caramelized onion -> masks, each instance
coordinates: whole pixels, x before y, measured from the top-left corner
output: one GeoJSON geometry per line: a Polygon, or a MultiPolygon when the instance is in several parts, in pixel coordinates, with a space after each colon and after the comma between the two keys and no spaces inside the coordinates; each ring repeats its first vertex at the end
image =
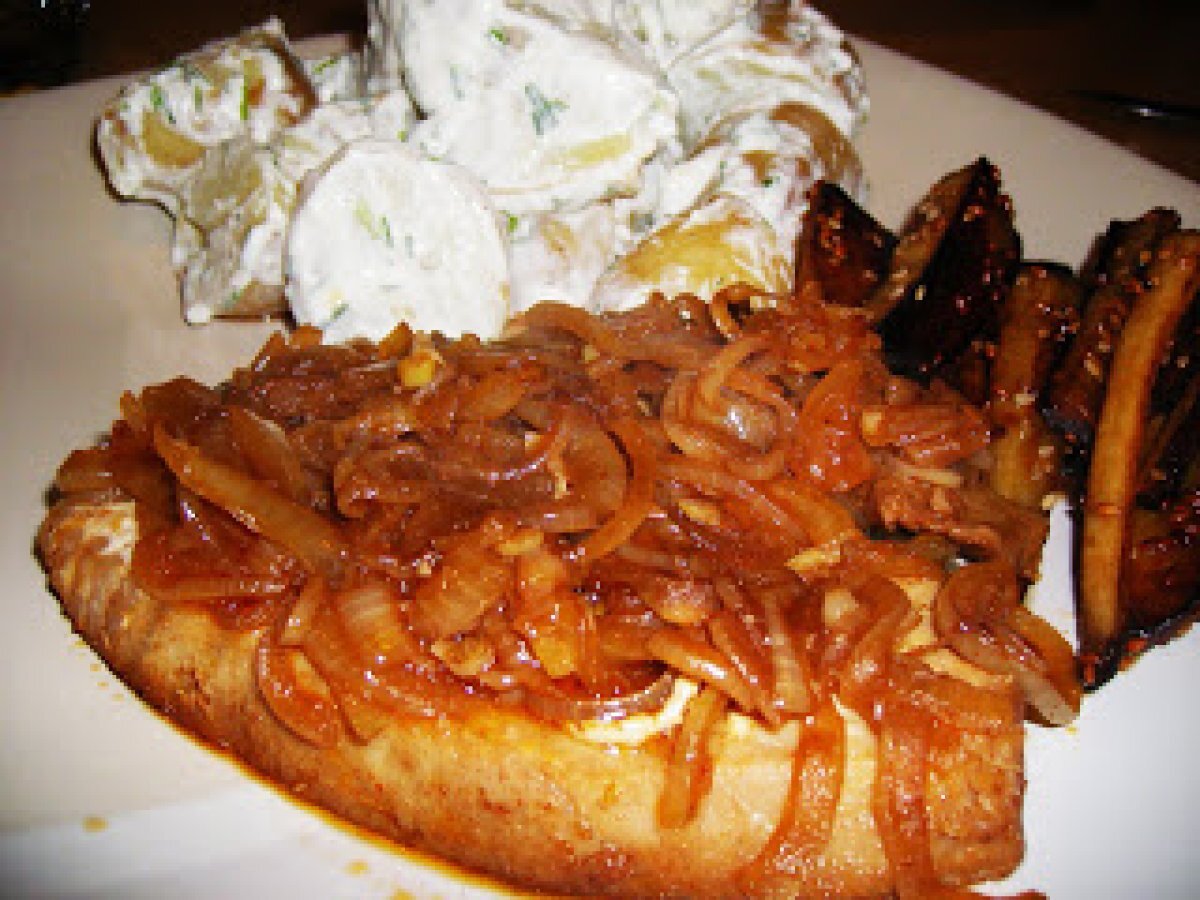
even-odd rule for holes
{"type": "Polygon", "coordinates": [[[961,567],[951,574],[938,593],[934,602],[933,623],[939,636],[966,659],[988,671],[1011,676],[1022,689],[1027,702],[1048,724],[1067,725],[1077,716],[1082,689],[1077,677],[1073,651],[1064,639],[1048,624],[1021,607],[1017,580],[1011,568],[999,561],[961,567]]]}
{"type": "Polygon", "coordinates": [[[465,709],[465,696],[461,688],[438,680],[428,668],[417,666],[392,667],[385,673],[364,667],[341,623],[332,610],[326,609],[319,615],[302,648],[305,658],[326,683],[353,735],[358,741],[369,741],[385,727],[394,716],[428,718],[441,714],[460,713],[465,709]]]}
{"type": "Polygon", "coordinates": [[[839,682],[839,696],[868,721],[873,718],[873,687],[886,677],[892,665],[893,649],[912,622],[912,612],[910,602],[902,589],[888,579],[871,574],[853,588],[854,597],[870,611],[869,625],[855,643],[852,651],[841,671],[839,682]]]}
{"type": "Polygon", "coordinates": [[[924,656],[901,650],[918,619],[900,579],[940,579],[963,545],[1023,561],[1039,534],[1028,518],[1013,515],[980,484],[980,415],[947,392],[889,376],[861,312],[831,310],[805,286],[795,295],[768,298],[730,288],[707,307],[695,297],[655,298],[631,312],[600,317],[565,306],[540,306],[520,317],[507,338],[494,344],[399,333],[383,345],[326,346],[307,330],[269,341],[253,364],[216,389],[181,380],[127,396],[107,445],[71,458],[59,474],[59,490],[136,498],[140,533],[133,564],[136,579],[173,600],[211,605],[230,627],[263,628],[253,670],[266,704],[287,728],[308,742],[370,741],[398,717],[454,716],[496,703],[556,722],[613,721],[664,709],[680,677],[702,686],[670,740],[659,818],[667,828],[687,825],[710,786],[712,738],[731,707],[773,728],[797,722],[800,738],[785,814],[742,880],[759,887],[816,864],[832,832],[845,766],[846,735],[838,704],[858,713],[893,758],[880,767],[872,809],[902,896],[937,895],[925,803],[931,738],[940,729],[999,734],[1018,718],[1016,683],[1041,717],[1062,724],[1075,712],[1071,657],[988,566],[969,565],[951,577],[934,605],[935,629],[956,655],[1001,676],[984,688],[936,671],[924,656]],[[873,531],[896,524],[916,533],[878,541],[873,531]]]}
{"type": "Polygon", "coordinates": [[[895,694],[914,709],[919,710],[942,725],[947,725],[957,729],[979,733],[996,733],[1019,720],[1021,697],[1014,686],[980,687],[958,678],[913,665],[910,660],[900,659],[893,664],[892,672],[895,694]]]}
{"type": "Polygon", "coordinates": [[[522,524],[551,534],[562,534],[583,533],[595,528],[600,520],[595,510],[580,503],[565,502],[533,508],[522,514],[522,524]]]}
{"type": "Polygon", "coordinates": [[[331,747],[339,741],[343,733],[342,721],[335,702],[306,661],[301,651],[277,645],[265,631],[255,652],[255,677],[260,694],[267,706],[280,722],[294,734],[311,744],[321,747],[331,747]]]}
{"type": "MultiPolygon", "coordinates": [[[[769,659],[756,638],[737,614],[727,607],[707,621],[706,625],[712,645],[728,659],[733,668],[742,676],[754,696],[754,708],[771,727],[777,727],[781,720],[769,689],[772,682],[769,659]]],[[[719,586],[722,596],[726,596],[726,592],[719,586]]]]}
{"type": "Polygon", "coordinates": [[[493,421],[501,418],[513,410],[521,401],[532,384],[541,377],[535,366],[524,364],[489,372],[483,377],[466,393],[459,405],[458,415],[465,420],[493,421]]]}
{"type": "Polygon", "coordinates": [[[800,734],[788,794],[776,828],[756,857],[739,875],[739,883],[748,893],[770,895],[771,884],[778,879],[782,888],[798,875],[808,875],[805,871],[827,846],[833,832],[835,816],[843,787],[846,751],[845,725],[840,713],[829,699],[825,698],[816,708],[800,734]]]}
{"type": "Polygon", "coordinates": [[[930,829],[927,803],[929,728],[928,722],[898,704],[887,704],[883,708],[879,729],[876,778],[873,786],[872,803],[873,816],[894,879],[898,900],[920,900],[943,893],[933,866],[930,844],[930,829]]]}
{"type": "Polygon", "coordinates": [[[228,413],[232,436],[255,473],[275,485],[279,491],[296,503],[311,505],[312,495],[307,475],[294,449],[279,426],[240,406],[229,406],[228,413]]]}
{"type": "Polygon", "coordinates": [[[638,590],[640,598],[665,622],[678,625],[700,625],[719,610],[719,601],[714,587],[709,581],[685,577],[670,577],[655,575],[638,579],[638,590]]]}
{"type": "MultiPolygon", "coordinates": [[[[579,503],[600,515],[609,513],[620,506],[629,486],[631,476],[627,474],[625,460],[612,435],[595,422],[578,415],[566,415],[561,421],[561,434],[547,449],[547,457],[557,464],[568,484],[569,502],[579,503]]],[[[654,475],[649,458],[650,450],[643,440],[636,450],[626,450],[632,460],[637,452],[639,467],[632,477],[641,476],[646,482],[654,475]]],[[[624,429],[632,440],[641,440],[640,426],[632,425],[624,429]]]]}
{"type": "Polygon", "coordinates": [[[509,613],[514,628],[526,636],[540,665],[551,678],[560,678],[577,673],[582,662],[584,633],[586,616],[581,598],[570,589],[568,567],[561,558],[541,547],[519,555],[516,561],[517,599],[509,613]]]}
{"type": "Polygon", "coordinates": [[[663,428],[673,444],[686,455],[704,460],[722,460],[727,454],[730,442],[722,440],[722,436],[691,421],[689,406],[695,380],[691,373],[682,373],[673,380],[664,397],[662,421],[663,428]]]}
{"type": "Polygon", "coordinates": [[[666,664],[684,676],[698,682],[710,685],[723,692],[744,710],[752,711],[756,708],[754,692],[735,668],[705,641],[682,629],[665,627],[654,631],[649,635],[646,644],[648,652],[656,659],[666,664]]]}
{"type": "Polygon", "coordinates": [[[631,473],[627,490],[620,506],[614,514],[586,538],[576,551],[576,560],[591,563],[610,553],[631,537],[651,510],[653,501],[653,491],[658,469],[654,454],[654,448],[638,424],[628,419],[619,419],[611,425],[629,458],[631,473]]]}
{"type": "Polygon", "coordinates": [[[673,380],[664,397],[662,425],[670,440],[688,456],[726,468],[735,475],[758,481],[774,478],[783,470],[790,444],[789,438],[797,420],[796,410],[777,390],[760,377],[746,372],[721,373],[730,390],[710,387],[717,394],[709,399],[704,396],[704,379],[711,377],[711,372],[697,378],[688,372],[681,373],[673,380]]]}
{"type": "Polygon", "coordinates": [[[695,487],[705,491],[735,499],[744,507],[749,516],[768,527],[764,536],[767,540],[784,542],[792,546],[802,545],[805,540],[805,529],[785,510],[748,481],[713,468],[678,459],[663,462],[662,469],[666,477],[695,487]]]}
{"type": "Polygon", "coordinates": [[[488,609],[501,604],[512,589],[512,573],[510,567],[491,550],[475,541],[465,539],[457,542],[448,550],[429,578],[420,582],[415,593],[410,615],[412,625],[417,634],[431,640],[445,639],[473,628],[488,609]]]}
{"type": "Polygon", "coordinates": [[[713,729],[723,715],[728,701],[723,693],[710,687],[700,689],[687,705],[667,763],[662,790],[658,806],[658,821],[661,827],[671,829],[683,827],[694,818],[701,799],[711,785],[712,769],[710,746],[713,729]]]}
{"type": "Polygon", "coordinates": [[[319,578],[313,577],[304,584],[282,623],[280,627],[278,642],[281,647],[295,648],[303,645],[317,616],[327,600],[327,594],[324,583],[319,578]]]}
{"type": "Polygon", "coordinates": [[[744,301],[754,294],[754,289],[744,283],[738,283],[715,292],[709,304],[709,313],[715,326],[727,341],[731,341],[737,338],[742,332],[742,328],[738,322],[731,307],[744,301]]]}
{"type": "Polygon", "coordinates": [[[710,408],[717,409],[721,404],[721,392],[729,383],[738,366],[751,356],[762,352],[771,346],[770,335],[759,333],[735,339],[718,350],[700,371],[696,386],[698,399],[710,408]]]}
{"type": "Polygon", "coordinates": [[[862,364],[857,359],[838,363],[806,397],[800,410],[797,428],[797,468],[821,488],[837,493],[847,491],[867,480],[873,474],[873,464],[859,429],[859,414],[864,373],[862,364]]]}
{"type": "MultiPolygon", "coordinates": [[[[751,479],[763,481],[777,477],[782,473],[791,447],[798,419],[798,413],[790,401],[784,397],[778,388],[762,377],[748,372],[740,371],[733,374],[730,379],[731,388],[770,409],[774,423],[773,434],[770,438],[770,448],[757,457],[740,455],[729,462],[731,471],[751,479]]],[[[730,414],[735,421],[747,424],[753,417],[748,415],[743,403],[742,407],[731,407],[730,414]]],[[[767,434],[758,435],[759,442],[767,442],[767,434]]]]}
{"type": "Polygon", "coordinates": [[[780,478],[770,483],[766,489],[768,496],[790,512],[797,521],[801,522],[811,543],[818,546],[833,546],[861,536],[861,532],[850,510],[833,497],[817,490],[809,484],[796,479],[780,478]]]}
{"type": "Polygon", "coordinates": [[[790,718],[808,712],[812,702],[807,666],[797,647],[787,620],[781,598],[773,593],[765,593],[761,600],[766,618],[774,680],[774,705],[790,718]]]}
{"type": "Polygon", "coordinates": [[[602,722],[620,721],[634,715],[655,713],[661,710],[671,695],[674,687],[674,677],[669,671],[665,671],[643,688],[616,696],[601,698],[582,697],[543,693],[531,691],[525,694],[525,703],[537,714],[550,721],[583,722],[591,721],[602,722]]]}
{"type": "Polygon", "coordinates": [[[348,552],[340,532],[323,517],[309,508],[296,503],[242,472],[206,456],[184,441],[171,437],[160,427],[154,433],[155,448],[179,481],[206,499],[227,511],[237,521],[292,551],[314,571],[331,581],[337,581],[348,552]]]}
{"type": "Polygon", "coordinates": [[[332,598],[332,606],[336,609],[345,632],[366,664],[373,668],[397,664],[428,656],[408,629],[400,610],[398,600],[391,588],[381,581],[373,581],[355,587],[341,590],[332,598]]]}
{"type": "Polygon", "coordinates": [[[580,308],[558,303],[542,303],[523,313],[512,325],[516,329],[533,327],[560,330],[573,334],[584,344],[604,354],[626,359],[645,359],[672,368],[697,368],[704,360],[705,354],[701,349],[679,341],[655,341],[637,338],[630,334],[619,334],[602,320],[580,308]]]}
{"type": "Polygon", "coordinates": [[[163,584],[154,585],[153,589],[156,596],[168,602],[192,602],[219,601],[237,597],[275,595],[281,594],[290,587],[290,581],[285,577],[266,575],[197,575],[177,577],[163,584]]]}

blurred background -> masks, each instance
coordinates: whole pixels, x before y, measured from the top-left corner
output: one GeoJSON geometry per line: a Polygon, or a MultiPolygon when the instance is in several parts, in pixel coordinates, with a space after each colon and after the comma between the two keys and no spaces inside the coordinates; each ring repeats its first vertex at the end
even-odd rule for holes
{"type": "MultiPolygon", "coordinates": [[[[851,34],[894,49],[1026,101],[1101,134],[1200,183],[1200,0],[819,0],[815,4],[851,34]]],[[[335,32],[362,32],[365,0],[204,0],[191,3],[149,3],[139,0],[0,0],[0,91],[27,90],[117,74],[164,63],[179,53],[276,14],[294,39],[335,32]]]]}

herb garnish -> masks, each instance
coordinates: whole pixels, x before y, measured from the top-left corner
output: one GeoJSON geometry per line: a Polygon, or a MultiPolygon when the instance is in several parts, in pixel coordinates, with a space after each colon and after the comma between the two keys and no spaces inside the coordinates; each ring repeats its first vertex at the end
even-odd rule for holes
{"type": "Polygon", "coordinates": [[[364,200],[360,198],[356,203],[354,210],[354,216],[359,225],[365,230],[372,239],[383,242],[389,247],[393,247],[394,243],[389,221],[386,215],[375,215],[364,200]]]}
{"type": "Polygon", "coordinates": [[[558,124],[558,114],[567,109],[567,104],[563,100],[547,98],[535,84],[527,83],[524,90],[525,95],[531,106],[531,118],[535,133],[539,136],[543,135],[548,129],[558,124]]]}

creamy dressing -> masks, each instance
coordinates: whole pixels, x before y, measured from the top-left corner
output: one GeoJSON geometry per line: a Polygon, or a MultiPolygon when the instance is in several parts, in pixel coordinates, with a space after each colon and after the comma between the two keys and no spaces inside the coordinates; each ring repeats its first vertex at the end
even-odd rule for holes
{"type": "Polygon", "coordinates": [[[404,94],[391,94],[380,98],[337,100],[317,106],[305,119],[278,132],[268,144],[256,144],[247,137],[223,143],[207,152],[197,173],[179,190],[180,211],[173,249],[173,261],[180,272],[185,319],[193,324],[203,324],[216,316],[236,313],[247,306],[248,292],[257,292],[260,298],[283,304],[285,274],[283,262],[285,240],[302,180],[353,141],[371,138],[396,138],[409,130],[414,120],[413,108],[404,94]]]}
{"type": "Polygon", "coordinates": [[[364,61],[357,52],[342,52],[327,55],[319,58],[302,60],[304,70],[314,89],[318,102],[322,104],[339,101],[359,99],[364,96],[373,96],[376,92],[366,91],[364,61]]]}
{"type": "Polygon", "coordinates": [[[826,176],[861,197],[862,179],[850,140],[868,110],[859,67],[838,29],[800,1],[777,7],[764,23],[750,0],[369,0],[364,52],[298,62],[276,21],[188,55],[128,87],[107,109],[97,129],[102,158],[118,193],[163,204],[177,219],[173,254],[189,323],[289,306],[297,321],[320,325],[329,341],[382,336],[401,319],[418,328],[495,336],[507,315],[548,299],[596,310],[629,308],[655,290],[708,295],[732,280],[747,280],[767,291],[789,288],[791,248],[812,182],[826,176]],[[345,208],[352,194],[384,207],[392,231],[438,251],[413,268],[377,258],[379,244],[345,208]],[[393,189],[422,195],[424,206],[387,192],[393,189]],[[367,196],[382,182],[393,186],[379,196],[367,196]]]}
{"type": "Polygon", "coordinates": [[[794,3],[786,27],[788,41],[766,38],[753,16],[743,17],[666,69],[667,79],[681,100],[684,140],[698,143],[724,119],[741,112],[771,109],[786,101],[804,104],[822,112],[843,134],[852,135],[868,108],[859,65],[843,41],[843,34],[815,9],[794,3]]]}
{"type": "Polygon", "coordinates": [[[277,19],[231,40],[219,42],[183,56],[173,64],[128,85],[108,107],[97,128],[98,146],[114,189],[125,197],[156,200],[174,208],[175,192],[186,182],[206,149],[243,136],[259,143],[268,142],[278,131],[301,118],[308,110],[311,87],[298,60],[293,56],[277,19]]]}
{"type": "Polygon", "coordinates": [[[358,336],[381,340],[401,321],[423,331],[440,331],[454,338],[469,331],[489,338],[498,334],[507,315],[508,267],[504,227],[485,190],[468,171],[452,163],[425,158],[398,141],[364,140],[347,145],[312,183],[296,207],[288,237],[286,254],[292,310],[298,322],[319,326],[331,342],[358,336]]]}
{"type": "Polygon", "coordinates": [[[617,260],[597,283],[590,305],[598,311],[625,310],[643,303],[651,291],[661,291],[668,296],[688,292],[707,300],[719,289],[735,282],[743,282],[768,292],[786,291],[790,281],[791,248],[744,199],[728,195],[719,195],[672,220],[617,260]]]}
{"type": "Polygon", "coordinates": [[[510,249],[512,280],[512,313],[521,312],[542,301],[557,301],[583,307],[590,306],[596,283],[618,255],[617,212],[612,203],[596,203],[574,212],[540,212],[518,217],[506,216],[510,249]]]}
{"type": "MultiPolygon", "coordinates": [[[[807,191],[816,180],[824,178],[839,182],[853,195],[860,195],[864,186],[857,159],[842,160],[839,147],[824,146],[834,126],[816,112],[805,112],[804,116],[812,122],[807,128],[798,127],[776,108],[769,110],[756,110],[727,120],[719,131],[717,145],[726,148],[720,188],[721,192],[744,199],[783,238],[799,234],[803,214],[807,206],[807,191]]],[[[841,145],[845,140],[837,133],[831,142],[841,145]]]]}
{"type": "Polygon", "coordinates": [[[677,103],[655,72],[604,40],[559,28],[546,18],[507,11],[497,2],[466,5],[476,11],[464,26],[459,16],[446,16],[462,3],[409,6],[415,40],[403,44],[414,49],[404,72],[416,102],[429,116],[418,125],[412,140],[428,155],[461,163],[479,176],[506,211],[518,214],[547,210],[577,209],[589,203],[636,192],[643,163],[671,146],[677,131],[677,103]]]}
{"type": "Polygon", "coordinates": [[[667,68],[679,58],[751,14],[755,4],[754,0],[616,0],[612,5],[612,16],[618,33],[624,40],[636,42],[660,68],[667,68]]]}

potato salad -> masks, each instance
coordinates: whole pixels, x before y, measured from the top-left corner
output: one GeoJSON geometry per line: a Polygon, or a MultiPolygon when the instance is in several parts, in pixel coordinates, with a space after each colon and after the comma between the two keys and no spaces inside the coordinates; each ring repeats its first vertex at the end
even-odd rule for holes
{"type": "Polygon", "coordinates": [[[297,323],[318,326],[330,343],[361,337],[379,340],[401,321],[418,329],[495,338],[510,316],[544,300],[597,310],[626,309],[657,291],[707,296],[734,279],[771,292],[790,286],[792,245],[810,184],[825,177],[860,197],[865,185],[852,141],[868,110],[861,70],[841,31],[806,3],[759,3],[737,0],[368,0],[368,31],[362,50],[319,59],[301,59],[276,19],[196,51],[128,85],[101,114],[96,139],[110,183],[118,195],[160,203],[176,220],[172,252],[187,322],[289,313],[297,323]]]}

